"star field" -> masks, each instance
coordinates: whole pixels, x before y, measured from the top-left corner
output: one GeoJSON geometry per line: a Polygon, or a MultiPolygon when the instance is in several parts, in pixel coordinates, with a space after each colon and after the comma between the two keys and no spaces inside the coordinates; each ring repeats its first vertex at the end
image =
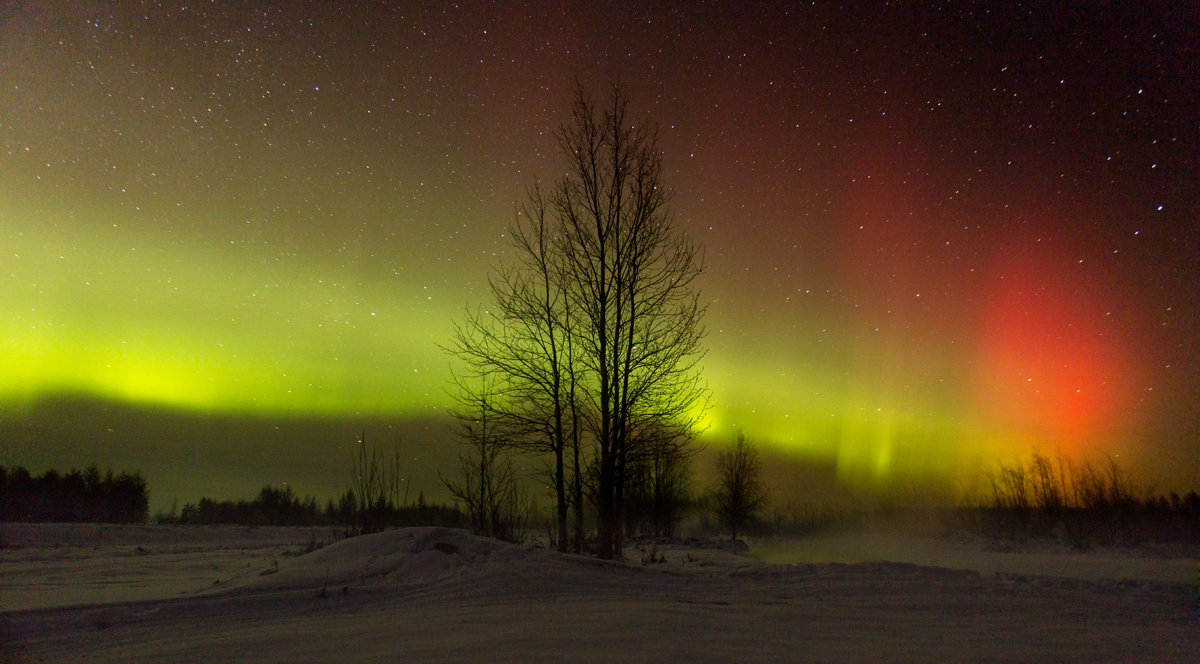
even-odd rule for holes
{"type": "MultiPolygon", "coordinates": [[[[16,3],[0,13],[0,404],[9,425],[35,421],[45,400],[73,396],[210,417],[371,419],[437,419],[446,403],[451,361],[438,347],[466,306],[482,303],[489,268],[506,255],[506,230],[525,185],[560,173],[554,131],[567,117],[576,80],[598,94],[617,77],[630,89],[638,121],[657,124],[677,222],[706,247],[703,295],[711,302],[705,375],[715,396],[707,437],[722,442],[738,430],[795,458],[832,464],[847,484],[962,476],[982,464],[1037,448],[1083,458],[1112,453],[1150,482],[1191,488],[1200,483],[1200,357],[1197,352],[1200,270],[1200,12],[1190,3],[870,3],[631,3],[613,7],[579,3],[233,3],[119,2],[106,4],[16,3]]],[[[170,476],[171,450],[203,448],[208,442],[181,434],[155,461],[170,476]]]]}

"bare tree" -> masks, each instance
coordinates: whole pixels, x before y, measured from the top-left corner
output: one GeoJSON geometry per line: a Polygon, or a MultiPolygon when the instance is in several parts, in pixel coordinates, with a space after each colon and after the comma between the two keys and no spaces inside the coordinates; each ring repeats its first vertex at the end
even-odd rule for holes
{"type": "Polygon", "coordinates": [[[738,433],[732,445],[718,454],[718,485],[715,495],[717,511],[722,522],[730,528],[732,539],[737,539],[739,528],[751,521],[765,505],[768,494],[762,483],[760,463],[756,446],[741,433],[738,433]]]}
{"type": "Polygon", "coordinates": [[[499,267],[490,281],[493,307],[470,314],[457,329],[449,350],[468,364],[472,378],[485,377],[495,384],[495,398],[486,403],[493,419],[511,431],[510,445],[551,455],[560,548],[566,548],[568,507],[575,507],[575,546],[581,545],[584,467],[595,467],[593,503],[597,513],[599,556],[619,555],[625,490],[638,457],[667,444],[682,448],[693,439],[707,405],[708,393],[699,376],[704,309],[694,286],[702,268],[698,249],[674,226],[654,131],[629,122],[625,92],[614,84],[610,107],[600,112],[580,88],[570,121],[558,133],[560,149],[569,162],[567,173],[547,195],[536,185],[530,188],[512,233],[516,264],[499,267]],[[591,443],[591,454],[583,454],[583,444],[591,443]]]}
{"type": "Polygon", "coordinates": [[[407,483],[401,477],[400,451],[398,443],[393,446],[390,456],[385,455],[384,450],[368,444],[365,433],[360,435],[351,472],[349,493],[358,532],[364,534],[379,532],[386,527],[389,514],[401,504],[401,483],[405,490],[403,501],[407,502],[407,483]]]}
{"type": "MultiPolygon", "coordinates": [[[[470,313],[456,328],[449,350],[469,364],[472,379],[488,383],[488,399],[476,400],[494,426],[507,429],[503,443],[537,455],[551,455],[550,481],[555,494],[558,547],[562,552],[568,549],[568,511],[570,504],[571,472],[578,481],[580,432],[575,396],[577,377],[571,334],[573,327],[560,258],[555,247],[554,230],[547,220],[547,203],[538,185],[527,190],[527,201],[518,207],[517,222],[508,232],[517,262],[512,266],[500,266],[488,280],[493,304],[487,309],[470,313]]],[[[576,548],[581,548],[581,514],[576,500],[576,548]]],[[[459,393],[468,394],[471,390],[460,382],[459,393]]]]}
{"type": "Polygon", "coordinates": [[[699,377],[704,311],[695,284],[703,266],[697,248],[675,228],[668,204],[670,193],[662,178],[662,164],[654,132],[631,122],[627,114],[628,100],[620,86],[613,86],[611,107],[601,112],[579,91],[571,122],[559,132],[560,147],[570,161],[569,173],[557,184],[551,203],[562,230],[561,246],[575,330],[576,350],[588,382],[579,393],[586,426],[596,446],[596,501],[599,556],[620,555],[622,518],[629,466],[640,446],[652,445],[664,430],[675,440],[685,442],[693,437],[707,404],[707,391],[699,377]]]}
{"type": "Polygon", "coordinates": [[[464,450],[459,456],[459,466],[456,476],[442,478],[442,483],[453,496],[465,506],[471,529],[475,534],[510,541],[520,541],[523,536],[525,515],[528,510],[527,499],[520,485],[517,468],[511,458],[511,444],[503,425],[493,417],[495,410],[490,403],[490,394],[486,387],[470,393],[465,406],[474,406],[474,410],[461,409],[453,414],[460,421],[464,450]]]}

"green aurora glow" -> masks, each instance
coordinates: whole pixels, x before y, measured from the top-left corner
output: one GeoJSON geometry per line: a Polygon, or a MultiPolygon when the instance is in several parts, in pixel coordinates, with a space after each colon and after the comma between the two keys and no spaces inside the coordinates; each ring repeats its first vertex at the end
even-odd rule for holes
{"type": "Polygon", "coordinates": [[[1200,279],[1196,174],[1200,171],[1195,16],[1179,27],[1170,16],[1099,16],[1074,28],[1116,40],[1101,54],[1073,50],[1052,39],[1021,48],[1005,42],[1013,17],[955,18],[930,10],[805,9],[800,18],[769,3],[757,15],[638,9],[629,14],[582,7],[543,15],[534,2],[502,15],[422,5],[409,11],[281,5],[228,11],[124,2],[113,10],[21,3],[0,24],[0,367],[0,407],[9,426],[63,394],[206,416],[430,421],[444,412],[452,361],[438,348],[465,307],[482,303],[488,270],[505,257],[505,228],[526,184],[558,172],[552,129],[567,116],[573,77],[596,84],[621,71],[651,121],[658,123],[678,220],[709,252],[702,292],[712,300],[705,374],[714,396],[706,439],[719,444],[739,429],[787,456],[833,465],[844,482],[869,485],[898,479],[954,480],[999,457],[1055,448],[1077,457],[1119,453],[1144,475],[1185,487],[1200,483],[1196,310],[1200,279]],[[1123,72],[1099,83],[1094,71],[1123,72]]]}

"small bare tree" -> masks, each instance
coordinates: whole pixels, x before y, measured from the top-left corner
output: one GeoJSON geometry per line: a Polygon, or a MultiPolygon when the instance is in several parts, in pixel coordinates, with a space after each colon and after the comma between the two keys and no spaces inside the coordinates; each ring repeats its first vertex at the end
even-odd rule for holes
{"type": "Polygon", "coordinates": [[[399,444],[393,446],[390,457],[386,455],[383,450],[368,444],[364,431],[360,436],[351,473],[349,493],[354,513],[355,525],[359,534],[367,534],[381,531],[386,527],[389,514],[401,505],[401,483],[406,486],[403,501],[407,502],[407,484],[401,477],[401,466],[399,444]]]}
{"type": "Polygon", "coordinates": [[[761,467],[756,446],[739,431],[731,447],[718,454],[718,485],[715,495],[717,512],[721,521],[730,528],[731,539],[737,539],[739,528],[750,522],[766,504],[768,494],[761,480],[761,467]]]}
{"type": "Polygon", "coordinates": [[[455,477],[442,477],[442,483],[451,494],[464,505],[472,532],[478,535],[516,542],[523,538],[525,517],[529,510],[528,499],[519,483],[518,470],[511,457],[511,443],[501,424],[493,415],[487,387],[469,394],[475,399],[473,412],[459,410],[453,414],[460,423],[464,450],[460,453],[458,473],[455,477]]]}

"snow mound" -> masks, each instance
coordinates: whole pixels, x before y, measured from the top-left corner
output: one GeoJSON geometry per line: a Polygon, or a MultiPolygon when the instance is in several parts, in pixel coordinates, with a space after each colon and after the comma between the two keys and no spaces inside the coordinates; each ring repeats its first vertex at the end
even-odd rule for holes
{"type": "Polygon", "coordinates": [[[463,530],[438,527],[425,527],[394,530],[349,538],[304,555],[281,561],[253,577],[244,578],[231,586],[258,589],[319,588],[370,585],[393,585],[428,582],[453,575],[459,570],[478,566],[487,561],[511,560],[529,554],[528,550],[515,545],[471,535],[463,530]]]}

